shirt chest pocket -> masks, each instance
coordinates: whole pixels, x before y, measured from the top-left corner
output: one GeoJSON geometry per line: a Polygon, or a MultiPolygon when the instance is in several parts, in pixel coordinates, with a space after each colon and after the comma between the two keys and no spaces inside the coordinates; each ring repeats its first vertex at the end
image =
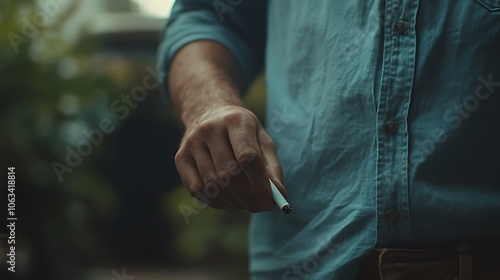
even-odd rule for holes
{"type": "Polygon", "coordinates": [[[500,0],[474,0],[477,2],[481,5],[487,9],[491,12],[499,12],[500,10],[500,0]]]}

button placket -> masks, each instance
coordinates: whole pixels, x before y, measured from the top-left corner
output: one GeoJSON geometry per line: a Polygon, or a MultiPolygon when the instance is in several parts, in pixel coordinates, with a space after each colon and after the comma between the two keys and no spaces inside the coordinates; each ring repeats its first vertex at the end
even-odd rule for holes
{"type": "Polygon", "coordinates": [[[378,111],[378,139],[377,143],[378,155],[377,166],[378,170],[377,193],[377,213],[379,217],[377,225],[379,243],[384,244],[396,241],[405,242],[411,241],[411,231],[408,200],[408,164],[405,160],[408,155],[408,127],[405,121],[408,115],[414,67],[416,34],[414,30],[419,1],[401,0],[403,1],[387,0],[385,9],[387,14],[386,20],[390,24],[384,25],[384,54],[378,111]],[[387,176],[395,179],[387,180],[387,176]],[[393,11],[398,10],[397,16],[393,11]],[[402,11],[400,7],[406,7],[402,11]]]}

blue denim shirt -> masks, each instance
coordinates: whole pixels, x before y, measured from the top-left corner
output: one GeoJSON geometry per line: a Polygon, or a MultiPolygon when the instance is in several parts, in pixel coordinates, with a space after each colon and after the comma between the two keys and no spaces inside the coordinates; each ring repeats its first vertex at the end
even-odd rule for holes
{"type": "Polygon", "coordinates": [[[284,172],[284,180],[294,212],[285,216],[278,210],[252,215],[250,238],[250,268],[253,279],[354,279],[363,256],[375,247],[442,244],[446,243],[499,241],[500,234],[500,0],[465,0],[447,1],[425,0],[332,0],[218,1],[178,1],[173,10],[160,51],[160,62],[166,70],[173,55],[184,45],[195,40],[210,39],[222,43],[235,55],[248,84],[264,64],[267,82],[267,131],[276,143],[278,156],[284,172]]]}

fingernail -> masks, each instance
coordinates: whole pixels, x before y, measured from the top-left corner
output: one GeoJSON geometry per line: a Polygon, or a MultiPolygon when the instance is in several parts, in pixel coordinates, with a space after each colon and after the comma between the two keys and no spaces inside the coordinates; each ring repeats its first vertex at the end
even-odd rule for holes
{"type": "Polygon", "coordinates": [[[274,208],[275,204],[273,200],[267,199],[262,199],[261,202],[261,208],[264,210],[270,210],[274,208]]]}

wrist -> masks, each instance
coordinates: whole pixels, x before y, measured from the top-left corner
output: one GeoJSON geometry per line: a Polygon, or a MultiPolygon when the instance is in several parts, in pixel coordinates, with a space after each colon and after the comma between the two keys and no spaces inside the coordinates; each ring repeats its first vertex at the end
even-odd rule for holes
{"type": "Polygon", "coordinates": [[[206,99],[206,102],[197,102],[197,104],[191,104],[190,106],[186,106],[186,108],[182,113],[180,117],[185,127],[188,128],[198,123],[202,120],[213,114],[226,108],[233,107],[240,107],[244,108],[244,103],[241,99],[237,98],[233,98],[231,99],[219,99],[210,101],[206,99]]]}

